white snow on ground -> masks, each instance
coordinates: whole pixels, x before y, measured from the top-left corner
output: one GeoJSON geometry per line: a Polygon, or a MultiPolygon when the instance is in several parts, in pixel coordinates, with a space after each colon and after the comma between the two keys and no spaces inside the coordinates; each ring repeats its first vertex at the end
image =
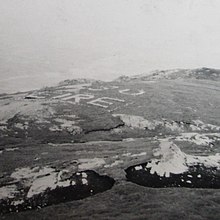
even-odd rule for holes
{"type": "Polygon", "coordinates": [[[184,131],[182,126],[175,122],[170,122],[164,119],[163,121],[151,120],[146,119],[143,117],[134,115],[120,114],[115,114],[113,116],[115,117],[119,116],[121,120],[125,123],[126,126],[133,128],[145,129],[154,130],[157,126],[161,125],[172,131],[176,131],[180,132],[184,131]]]}
{"type": "Polygon", "coordinates": [[[84,159],[78,159],[79,164],[78,167],[79,171],[88,170],[88,169],[92,169],[103,166],[106,163],[104,159],[100,158],[95,158],[91,159],[88,158],[84,159]]]}
{"type": "Polygon", "coordinates": [[[27,130],[29,125],[29,123],[27,122],[23,123],[15,123],[14,125],[15,127],[20,129],[23,130],[27,130]]]}
{"type": "MultiPolygon", "coordinates": [[[[149,120],[141,116],[132,115],[124,114],[113,114],[114,118],[115,117],[119,116],[121,120],[125,123],[126,126],[133,128],[146,129],[153,130],[158,126],[162,126],[171,131],[176,132],[180,132],[180,133],[184,132],[185,126],[184,122],[181,121],[178,123],[174,121],[169,121],[165,119],[160,120],[162,121],[154,120],[149,120]]],[[[189,128],[193,131],[215,131],[220,131],[220,127],[215,125],[210,124],[206,124],[199,120],[193,120],[189,126],[189,128]]]]}
{"type": "MultiPolygon", "coordinates": [[[[77,184],[73,181],[67,180],[63,178],[62,177],[64,170],[58,171],[50,167],[42,167],[44,168],[36,167],[33,168],[27,167],[23,168],[19,168],[14,171],[11,175],[12,178],[16,181],[23,183],[26,187],[30,187],[29,190],[27,194],[27,198],[30,198],[37,194],[39,194],[43,192],[47,189],[54,189],[57,187],[65,187],[77,184]]],[[[11,198],[15,198],[17,194],[19,194],[19,190],[15,184],[11,185],[9,185],[1,187],[0,190],[0,199],[11,198]]],[[[19,204],[23,202],[23,201],[18,199],[18,200],[15,199],[14,204],[19,204]]],[[[68,170],[66,171],[64,172],[68,172],[68,170]]],[[[84,175],[84,179],[86,178],[84,175]]]]}
{"type": "Polygon", "coordinates": [[[84,179],[82,179],[82,184],[87,185],[88,185],[88,183],[87,179],[82,178],[84,179]]]}
{"type": "Polygon", "coordinates": [[[28,192],[27,197],[28,198],[30,198],[37,194],[44,192],[45,190],[49,188],[51,190],[56,188],[57,187],[67,187],[73,185],[75,185],[75,183],[74,181],[66,180],[59,180],[58,175],[59,177],[59,173],[55,172],[55,170],[49,175],[45,175],[47,176],[40,177],[34,180],[28,192]]]}
{"type": "Polygon", "coordinates": [[[14,201],[13,200],[12,205],[16,206],[21,204],[25,201],[23,200],[16,200],[18,201],[14,201]]]}
{"type": "Polygon", "coordinates": [[[87,174],[83,172],[81,174],[83,178],[87,178],[87,174]]]}
{"type": "Polygon", "coordinates": [[[139,91],[135,93],[134,91],[133,93],[129,91],[131,90],[129,89],[122,89],[124,90],[119,90],[119,93],[129,95],[135,96],[144,94],[145,92],[145,91],[141,89],[142,90],[137,90],[139,91]]]}
{"type": "Polygon", "coordinates": [[[121,141],[126,142],[132,142],[136,140],[133,138],[126,138],[121,141]]]}
{"type": "Polygon", "coordinates": [[[4,131],[7,130],[7,126],[5,125],[0,125],[0,130],[4,131]]]}
{"type": "Polygon", "coordinates": [[[179,124],[173,121],[170,122],[166,120],[163,120],[163,125],[168,129],[172,131],[181,132],[185,131],[184,130],[184,126],[182,122],[182,124],[179,124]]]}
{"type": "Polygon", "coordinates": [[[14,185],[9,185],[1,187],[0,190],[0,201],[1,199],[14,198],[16,194],[17,192],[18,194],[17,186],[13,184],[14,185]]]}
{"type": "Polygon", "coordinates": [[[175,136],[175,140],[180,141],[185,141],[194,143],[198,145],[205,145],[205,146],[210,144],[214,142],[215,141],[220,140],[220,133],[206,133],[202,134],[198,133],[193,133],[193,132],[191,133],[181,133],[181,135],[176,137],[175,136]]]}
{"type": "Polygon", "coordinates": [[[131,153],[130,152],[122,154],[123,157],[127,157],[131,156],[131,153]]]}
{"type": "Polygon", "coordinates": [[[7,152],[19,150],[19,148],[18,147],[15,147],[11,148],[5,148],[5,152],[6,150],[7,152]]]}
{"type": "Polygon", "coordinates": [[[140,164],[139,166],[135,166],[135,170],[139,170],[143,169],[143,168],[140,164]]]}
{"type": "Polygon", "coordinates": [[[220,126],[218,126],[210,124],[206,124],[200,120],[193,120],[194,125],[195,124],[194,128],[192,125],[192,129],[197,130],[202,130],[206,131],[210,130],[215,131],[220,131],[220,126]]]}
{"type": "Polygon", "coordinates": [[[127,157],[139,157],[147,155],[147,153],[146,152],[142,152],[137,154],[133,154],[129,152],[127,153],[122,154],[122,156],[127,157]]]}
{"type": "Polygon", "coordinates": [[[56,125],[53,125],[48,129],[53,132],[56,131],[61,131],[63,130],[56,125]]]}
{"type": "MultiPolygon", "coordinates": [[[[30,198],[45,191],[45,190],[49,189],[51,190],[57,187],[65,187],[77,184],[73,181],[71,181],[66,178],[69,174],[67,173],[72,173],[76,167],[71,167],[65,170],[57,171],[53,168],[47,166],[42,168],[38,167],[30,168],[31,167],[20,168],[16,169],[11,175],[14,180],[24,184],[26,188],[30,187],[26,198],[30,198]]],[[[101,158],[95,158],[91,159],[78,159],[78,170],[93,169],[104,165],[105,161],[101,158]]],[[[0,199],[11,198],[15,198],[19,193],[18,189],[16,185],[8,185],[0,188],[0,199]]],[[[87,175],[86,173],[78,174],[82,176],[82,184],[88,184],[87,175]]],[[[13,201],[13,204],[19,204],[23,202],[23,201],[19,199],[13,201]]]]}
{"type": "Polygon", "coordinates": [[[69,127],[70,127],[75,124],[75,121],[71,120],[69,120],[61,118],[55,118],[54,121],[60,123],[60,125],[62,128],[69,127]]]}
{"type": "Polygon", "coordinates": [[[32,184],[28,192],[27,197],[28,198],[30,198],[37,194],[39,194],[45,191],[47,188],[54,189],[56,186],[55,181],[56,183],[56,173],[52,172],[51,171],[50,175],[42,176],[44,177],[34,179],[32,184]]]}
{"type": "Polygon", "coordinates": [[[18,147],[15,147],[11,148],[7,148],[0,150],[0,154],[3,154],[5,152],[11,152],[19,150],[19,148],[18,147]]]}
{"type": "Polygon", "coordinates": [[[114,117],[120,117],[120,119],[124,122],[126,126],[134,128],[138,128],[143,129],[147,128],[151,130],[153,130],[157,127],[156,126],[160,124],[159,122],[154,122],[154,123],[140,116],[131,115],[123,114],[113,114],[114,117]]]}
{"type": "MultiPolygon", "coordinates": [[[[36,179],[40,176],[41,176],[49,174],[54,171],[52,168],[48,168],[46,167],[41,169],[38,167],[36,167],[32,169],[28,167],[24,168],[19,168],[15,170],[16,171],[11,174],[11,177],[17,181],[24,181],[26,186],[31,186],[31,185],[34,181],[36,179]]],[[[0,199],[9,198],[14,198],[19,192],[16,185],[7,185],[0,188],[0,199]]]]}
{"type": "Polygon", "coordinates": [[[139,157],[144,156],[148,153],[144,152],[142,152],[138,154],[132,154],[129,156],[134,157],[139,157]]]}
{"type": "Polygon", "coordinates": [[[122,160],[117,160],[115,161],[111,164],[108,164],[103,167],[107,168],[117,166],[125,162],[122,160]]]}
{"type": "Polygon", "coordinates": [[[79,134],[83,131],[82,130],[79,126],[70,125],[72,126],[67,126],[61,125],[61,127],[60,127],[56,125],[52,125],[49,129],[51,131],[63,131],[63,129],[67,130],[68,132],[74,135],[79,134]]]}
{"type": "Polygon", "coordinates": [[[47,175],[55,171],[53,170],[55,169],[48,167],[42,167],[44,168],[36,167],[32,168],[28,167],[23,167],[25,168],[19,168],[15,170],[16,171],[11,174],[11,177],[19,181],[23,179],[29,179],[36,178],[40,176],[47,175]]]}
{"type": "MultiPolygon", "coordinates": [[[[47,106],[44,106],[45,102],[40,100],[38,101],[31,101],[23,100],[23,99],[18,101],[14,100],[7,105],[1,105],[0,112],[0,124],[3,124],[5,129],[7,129],[6,124],[7,126],[7,121],[17,115],[23,122],[14,123],[14,126],[19,129],[23,130],[27,130],[29,125],[28,120],[32,119],[36,121],[36,123],[50,123],[47,119],[52,117],[55,113],[54,109],[50,106],[48,106],[48,102],[47,101],[47,106]]],[[[0,130],[2,130],[1,127],[3,126],[0,126],[0,130]]]]}
{"type": "MultiPolygon", "coordinates": [[[[167,79],[171,79],[173,74],[177,73],[181,71],[181,69],[172,69],[170,70],[163,70],[165,71],[157,70],[151,71],[150,73],[146,74],[144,74],[133,76],[133,78],[140,78],[145,77],[149,80],[167,79]]],[[[192,72],[185,70],[186,75],[188,75],[192,72]]]]}
{"type": "Polygon", "coordinates": [[[53,109],[48,107],[47,111],[44,111],[45,107],[41,104],[45,103],[40,101],[36,102],[18,101],[13,100],[13,102],[12,102],[7,105],[1,105],[0,112],[0,123],[2,123],[6,124],[8,119],[12,118],[15,115],[19,112],[20,115],[27,115],[30,117],[42,118],[44,116],[48,116],[53,113],[53,109]]]}
{"type": "MultiPolygon", "coordinates": [[[[55,118],[54,121],[60,124],[58,125],[53,124],[49,129],[51,131],[61,131],[65,130],[74,135],[79,134],[83,131],[82,130],[79,126],[75,125],[76,122],[71,119],[72,120],[68,120],[63,118],[55,118]]],[[[74,114],[73,117],[74,118],[75,118],[74,114]]],[[[70,115],[67,116],[70,117],[70,115]]]]}
{"type": "Polygon", "coordinates": [[[202,164],[206,167],[216,167],[220,170],[220,155],[218,154],[211,156],[197,156],[189,155],[184,153],[172,142],[168,139],[162,139],[164,140],[160,140],[160,148],[156,151],[154,152],[154,156],[158,158],[153,159],[148,163],[146,167],[151,169],[150,170],[151,175],[152,174],[156,173],[160,176],[164,176],[169,177],[171,173],[176,174],[184,173],[184,172],[188,171],[189,167],[193,165],[202,164]]]}

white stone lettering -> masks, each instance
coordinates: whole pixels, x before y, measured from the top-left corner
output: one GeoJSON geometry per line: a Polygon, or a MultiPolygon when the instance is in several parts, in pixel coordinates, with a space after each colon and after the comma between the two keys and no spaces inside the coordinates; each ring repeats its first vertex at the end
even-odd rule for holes
{"type": "Polygon", "coordinates": [[[59,99],[72,95],[71,93],[67,93],[53,97],[53,99],[59,99]]]}
{"type": "Polygon", "coordinates": [[[61,100],[67,101],[68,100],[75,99],[75,103],[79,103],[81,99],[85,99],[83,100],[87,99],[91,99],[94,98],[94,95],[88,94],[75,94],[77,95],[72,95],[64,98],[61,100]]]}
{"type": "Polygon", "coordinates": [[[98,98],[94,100],[88,102],[88,104],[94,105],[97,106],[104,108],[107,108],[114,103],[107,101],[105,100],[110,100],[120,102],[124,102],[124,100],[119,99],[115,98],[105,97],[100,97],[102,98],[98,98]]]}
{"type": "Polygon", "coordinates": [[[119,93],[129,95],[135,96],[144,94],[146,92],[143,90],[138,90],[138,92],[134,93],[130,92],[130,89],[122,89],[124,90],[119,90],[119,93]]]}

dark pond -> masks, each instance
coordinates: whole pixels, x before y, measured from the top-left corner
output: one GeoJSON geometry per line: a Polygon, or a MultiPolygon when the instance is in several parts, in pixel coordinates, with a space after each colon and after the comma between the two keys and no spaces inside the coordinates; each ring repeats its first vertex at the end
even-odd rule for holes
{"type": "Polygon", "coordinates": [[[210,168],[206,167],[203,165],[190,166],[187,172],[186,172],[179,174],[170,174],[169,177],[161,176],[155,173],[153,174],[150,173],[150,168],[146,168],[146,167],[148,163],[142,163],[144,164],[140,164],[133,166],[129,167],[125,170],[127,179],[132,182],[143,186],[150,187],[156,187],[160,188],[165,187],[178,187],[201,188],[220,188],[220,172],[216,169],[218,168],[210,168]],[[136,166],[140,167],[141,165],[142,169],[135,170],[136,166]]]}
{"type": "Polygon", "coordinates": [[[13,205],[13,201],[9,199],[0,201],[0,213],[16,212],[28,210],[33,209],[37,209],[45,207],[51,205],[81,199],[103,192],[112,188],[115,182],[113,178],[105,175],[100,175],[94,171],[90,170],[79,172],[74,174],[67,179],[74,181],[74,185],[70,185],[65,187],[57,187],[52,190],[48,189],[44,192],[34,196],[30,198],[24,198],[23,204],[13,205]],[[86,174],[86,179],[82,177],[86,174]]]}

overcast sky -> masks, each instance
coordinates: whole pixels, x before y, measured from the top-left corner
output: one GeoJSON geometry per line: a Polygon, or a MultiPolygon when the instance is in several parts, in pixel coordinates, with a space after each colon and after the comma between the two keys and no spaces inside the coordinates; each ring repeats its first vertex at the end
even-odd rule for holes
{"type": "Polygon", "coordinates": [[[105,80],[111,80],[123,74],[128,75],[146,73],[155,69],[186,68],[203,67],[201,66],[220,68],[220,0],[214,0],[7,0],[0,0],[0,93],[4,91],[19,91],[49,85],[67,78],[87,77],[105,80]]]}

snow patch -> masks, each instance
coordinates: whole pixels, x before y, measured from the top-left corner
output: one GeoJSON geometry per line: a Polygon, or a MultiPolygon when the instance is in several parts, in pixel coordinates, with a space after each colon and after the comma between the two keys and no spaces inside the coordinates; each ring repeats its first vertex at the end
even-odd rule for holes
{"type": "Polygon", "coordinates": [[[181,133],[185,131],[185,129],[191,129],[191,131],[209,131],[211,130],[217,132],[215,131],[220,131],[220,127],[215,125],[209,124],[204,124],[202,121],[198,120],[194,120],[190,123],[187,123],[182,121],[178,122],[165,119],[160,120],[162,121],[154,120],[149,120],[141,116],[124,114],[114,114],[115,117],[119,116],[121,120],[125,123],[125,125],[132,128],[147,129],[152,130],[156,129],[157,126],[162,126],[169,130],[173,132],[177,132],[181,133]]]}
{"type": "Polygon", "coordinates": [[[82,171],[82,176],[83,178],[87,178],[87,174],[83,172],[82,171]]]}
{"type": "Polygon", "coordinates": [[[184,131],[184,127],[183,123],[178,124],[177,122],[172,121],[170,122],[166,120],[164,120],[164,126],[168,129],[172,131],[183,132],[184,131]]]}
{"type": "Polygon", "coordinates": [[[51,173],[45,176],[39,178],[39,176],[35,178],[28,192],[27,197],[28,198],[30,198],[37,194],[39,194],[43,192],[47,189],[55,189],[57,185],[56,183],[57,179],[57,173],[54,172],[54,169],[51,173]]]}
{"type": "Polygon", "coordinates": [[[126,138],[121,141],[126,142],[132,142],[136,140],[133,138],[126,138]]]}
{"type": "Polygon", "coordinates": [[[147,153],[146,152],[142,152],[138,154],[132,154],[129,156],[134,157],[139,157],[147,155],[147,153]]]}
{"type": "Polygon", "coordinates": [[[0,125],[0,130],[5,131],[7,130],[7,125],[0,125]]]}
{"type": "Polygon", "coordinates": [[[65,130],[74,135],[79,134],[83,131],[82,130],[79,126],[75,125],[76,122],[72,120],[63,119],[59,118],[54,119],[54,121],[60,124],[58,125],[53,124],[49,129],[51,131],[61,131],[65,130]]]}
{"type": "Polygon", "coordinates": [[[78,167],[79,171],[97,168],[102,166],[106,163],[104,159],[100,158],[95,158],[91,159],[87,158],[89,159],[78,159],[79,164],[78,167]]]}
{"type": "Polygon", "coordinates": [[[116,160],[116,161],[109,165],[110,164],[103,166],[106,168],[117,166],[125,162],[122,160],[116,160]]]}
{"type": "Polygon", "coordinates": [[[130,152],[122,154],[123,157],[127,157],[131,156],[131,153],[130,152]]]}
{"type": "Polygon", "coordinates": [[[140,170],[144,168],[140,165],[141,166],[135,166],[135,170],[140,170]]]}
{"type": "Polygon", "coordinates": [[[19,150],[19,148],[17,147],[13,147],[15,148],[5,148],[5,152],[6,150],[7,152],[19,150]]]}
{"type": "Polygon", "coordinates": [[[114,117],[120,117],[120,119],[124,122],[126,126],[134,128],[144,129],[148,128],[149,130],[153,130],[157,127],[156,126],[160,124],[159,122],[157,123],[153,123],[150,121],[140,116],[131,115],[123,114],[113,114],[114,117]]]}
{"type": "Polygon", "coordinates": [[[24,124],[22,123],[15,123],[14,126],[19,129],[23,130],[27,130],[28,128],[28,124],[30,123],[26,122],[24,124]]]}
{"type": "Polygon", "coordinates": [[[8,186],[4,186],[0,188],[0,201],[1,199],[14,198],[15,196],[17,192],[18,194],[17,186],[15,185],[6,185],[8,186]]]}
{"type": "Polygon", "coordinates": [[[122,154],[122,156],[127,157],[141,157],[147,155],[147,153],[146,152],[142,152],[137,154],[133,154],[129,152],[127,153],[122,154]]]}
{"type": "Polygon", "coordinates": [[[197,156],[189,155],[184,153],[172,142],[168,139],[163,139],[165,140],[161,140],[160,147],[160,148],[155,151],[154,154],[155,157],[159,157],[159,159],[155,158],[150,161],[147,165],[146,168],[150,168],[150,173],[152,174],[156,173],[160,176],[162,176],[169,177],[171,173],[174,174],[179,174],[188,171],[189,167],[195,165],[202,164],[206,167],[215,167],[219,169],[220,167],[220,155],[218,154],[211,156],[197,156]]]}
{"type": "Polygon", "coordinates": [[[19,181],[23,180],[24,179],[34,179],[40,176],[43,176],[48,175],[53,172],[54,172],[54,169],[49,167],[42,167],[44,168],[36,167],[32,168],[28,167],[23,167],[25,168],[17,168],[11,175],[11,177],[19,181]]]}
{"type": "Polygon", "coordinates": [[[183,133],[175,138],[176,141],[185,141],[197,144],[197,145],[201,145],[205,146],[210,144],[214,142],[215,141],[220,140],[220,134],[218,133],[207,133],[203,134],[197,133],[191,132],[193,133],[183,133]]]}
{"type": "Polygon", "coordinates": [[[12,205],[16,206],[21,204],[24,203],[24,200],[16,200],[18,201],[14,201],[13,200],[12,205]]]}
{"type": "MultiPolygon", "coordinates": [[[[205,124],[203,121],[199,120],[193,120],[193,122],[198,129],[201,130],[207,131],[209,130],[216,131],[220,131],[220,126],[218,126],[211,124],[205,124]]],[[[196,129],[195,127],[192,129],[196,129]]]]}
{"type": "Polygon", "coordinates": [[[83,186],[84,185],[88,185],[88,183],[87,179],[83,178],[82,181],[83,186]]]}
{"type": "MultiPolygon", "coordinates": [[[[30,168],[31,167],[20,168],[16,169],[11,175],[11,179],[12,178],[17,181],[24,184],[26,187],[30,187],[27,193],[27,198],[31,198],[35,195],[45,192],[48,188],[49,189],[51,190],[56,188],[57,187],[66,187],[77,184],[73,181],[71,181],[62,177],[64,172],[70,172],[67,170],[62,170],[58,172],[54,168],[48,167],[47,166],[42,168],[38,167],[30,168]]],[[[0,188],[0,199],[7,198],[14,198],[16,194],[20,193],[16,185],[9,185],[0,188]]],[[[19,203],[23,201],[14,201],[16,205],[17,204],[21,204],[19,203]]]]}

